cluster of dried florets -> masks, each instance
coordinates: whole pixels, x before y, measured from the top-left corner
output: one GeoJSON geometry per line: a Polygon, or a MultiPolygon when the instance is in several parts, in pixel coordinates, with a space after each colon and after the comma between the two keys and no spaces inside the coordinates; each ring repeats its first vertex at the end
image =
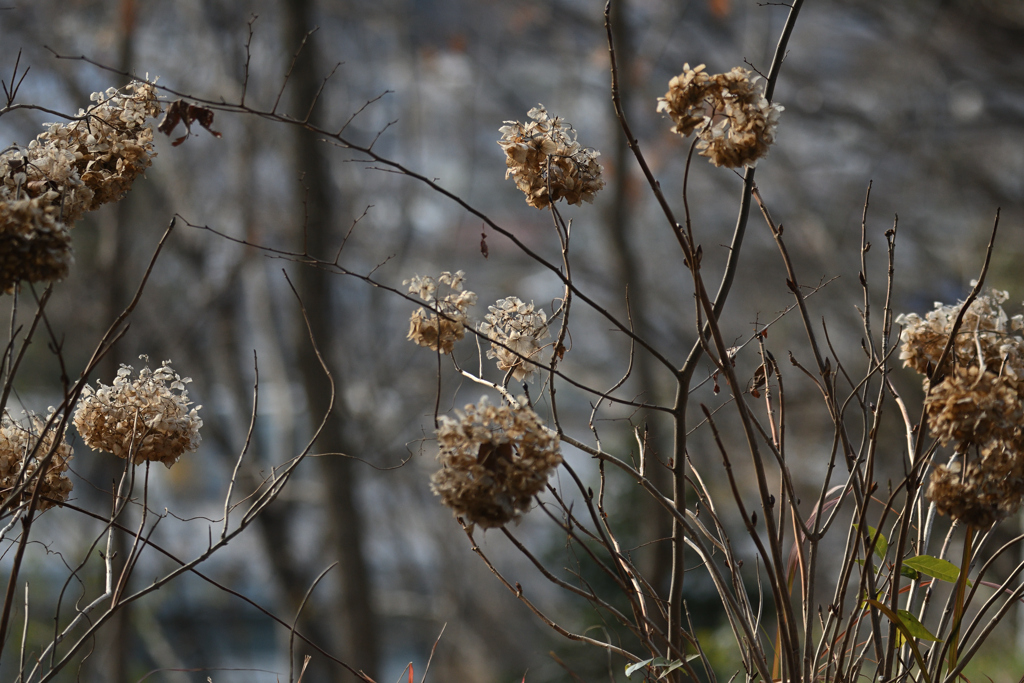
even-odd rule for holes
{"type": "Polygon", "coordinates": [[[549,116],[543,104],[528,111],[531,121],[525,124],[515,121],[508,121],[499,130],[503,137],[497,142],[506,153],[507,177],[512,177],[518,187],[526,196],[526,203],[539,209],[545,208],[550,203],[564,198],[570,205],[579,205],[584,201],[592,203],[596,194],[605,184],[601,177],[602,168],[596,161],[599,151],[584,148],[577,142],[575,130],[561,118],[549,116]]]}
{"type": "MultiPolygon", "coordinates": [[[[989,365],[995,358],[996,371],[1003,365],[1003,358],[1007,357],[1007,365],[1001,372],[1014,377],[1024,376],[1024,358],[1021,353],[1020,334],[1024,329],[1024,315],[1008,316],[1001,306],[1009,297],[1008,292],[993,290],[991,295],[980,295],[973,302],[965,314],[951,353],[952,365],[971,366],[981,360],[989,365]],[[979,358],[979,349],[983,352],[979,358]]],[[[946,305],[936,301],[933,311],[927,313],[924,319],[913,313],[900,315],[895,322],[903,326],[901,358],[907,366],[925,375],[932,374],[963,304],[946,305]]]]}
{"type": "Polygon", "coordinates": [[[419,296],[432,309],[429,313],[423,308],[418,309],[411,315],[409,332],[407,338],[422,346],[448,354],[452,352],[455,342],[463,338],[468,321],[468,309],[477,303],[477,294],[464,288],[465,272],[460,270],[455,273],[442,272],[436,281],[431,277],[422,277],[417,275],[410,279],[403,281],[403,285],[408,285],[408,291],[419,296]],[[446,286],[449,291],[442,297],[438,298],[438,284],[446,286]]]}
{"type": "MultiPolygon", "coordinates": [[[[131,458],[134,464],[150,461],[162,462],[168,467],[172,466],[185,451],[194,452],[202,441],[199,432],[203,422],[198,413],[202,406],[192,407],[185,385],[191,382],[190,378],[182,378],[171,370],[171,361],[165,361],[155,372],[146,365],[133,380],[131,366],[122,365],[111,387],[98,382],[98,388],[85,387],[73,422],[87,445],[94,449],[109,452],[121,458],[131,458]]],[[[147,356],[140,357],[148,363],[147,356]]]]}
{"type": "Polygon", "coordinates": [[[487,352],[487,358],[497,359],[497,367],[503,372],[511,372],[516,380],[530,380],[537,369],[538,356],[542,347],[539,341],[549,336],[546,315],[542,309],[535,309],[532,302],[527,304],[514,296],[497,300],[494,306],[489,306],[485,321],[479,325],[478,330],[492,340],[491,348],[487,352]]]}
{"type": "Polygon", "coordinates": [[[1012,450],[1000,442],[993,442],[980,449],[976,459],[967,463],[966,468],[960,460],[936,467],[932,474],[926,494],[929,499],[935,502],[939,511],[963,522],[979,528],[985,528],[1016,513],[1020,509],[1022,494],[1024,490],[1024,459],[1019,451],[1012,450]]]}
{"type": "Polygon", "coordinates": [[[961,459],[947,466],[938,466],[933,472],[927,494],[940,511],[977,527],[986,527],[1018,510],[1024,497],[1024,339],[1020,334],[1024,326],[1024,316],[1008,317],[1001,305],[1009,297],[1006,292],[995,291],[978,297],[966,311],[949,356],[941,368],[936,368],[962,305],[937,304],[923,319],[915,313],[898,317],[896,322],[904,326],[901,358],[906,365],[925,375],[925,403],[929,431],[943,443],[953,443],[961,459]]]}
{"type": "Polygon", "coordinates": [[[66,124],[53,123],[26,147],[15,146],[0,154],[0,289],[10,292],[19,281],[47,281],[64,278],[73,260],[68,230],[85,213],[124,196],[135,179],[153,162],[153,129],[144,122],[159,113],[160,107],[154,85],[136,81],[119,91],[113,88],[92,95],[93,105],[87,110],[79,110],[78,118],[66,124]]]}
{"type": "Polygon", "coordinates": [[[30,501],[38,484],[40,488],[36,509],[45,510],[66,501],[74,485],[67,476],[68,462],[72,457],[72,450],[54,426],[60,422],[52,413],[45,419],[32,413],[28,415],[27,424],[23,425],[14,420],[5,412],[0,423],[0,499],[6,502],[3,515],[30,501]],[[45,472],[38,475],[38,468],[52,448],[54,452],[45,472]],[[16,499],[8,500],[20,486],[21,492],[16,499]],[[53,425],[47,429],[47,423],[53,425]],[[38,479],[42,475],[41,485],[38,479]]]}
{"type": "Polygon", "coordinates": [[[443,467],[432,477],[432,489],[455,514],[462,517],[469,523],[488,528],[499,527],[518,518],[529,508],[532,498],[543,490],[550,474],[562,461],[557,434],[547,429],[533,410],[526,406],[516,409],[506,406],[491,406],[484,397],[478,404],[465,406],[464,412],[457,412],[457,419],[442,415],[437,433],[440,449],[438,458],[443,467]]]}
{"type": "Polygon", "coordinates": [[[67,276],[74,259],[71,247],[71,237],[66,225],[59,220],[60,208],[44,197],[33,197],[0,202],[0,291],[11,292],[18,281],[43,282],[60,280],[67,276]]]}
{"type": "Polygon", "coordinates": [[[685,138],[697,131],[699,154],[708,158],[714,165],[735,168],[742,166],[755,166],[757,160],[767,155],[770,145],[774,143],[780,113],[785,108],[768,102],[759,83],[760,77],[741,67],[734,68],[728,73],[709,75],[702,64],[693,69],[686,63],[683,73],[671,79],[667,94],[658,100],[657,111],[668,113],[676,124],[672,130],[685,138]]]}

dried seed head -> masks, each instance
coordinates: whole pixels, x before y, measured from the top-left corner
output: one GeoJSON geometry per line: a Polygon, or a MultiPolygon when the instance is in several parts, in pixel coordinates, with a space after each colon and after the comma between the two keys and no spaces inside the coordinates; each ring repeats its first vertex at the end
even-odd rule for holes
{"type": "Polygon", "coordinates": [[[515,121],[508,121],[499,130],[503,137],[497,142],[506,153],[507,177],[512,177],[518,187],[526,196],[526,203],[539,209],[545,208],[551,202],[564,199],[571,205],[579,205],[584,201],[591,203],[606,183],[601,178],[602,167],[595,161],[600,152],[582,147],[576,140],[576,131],[560,117],[550,117],[542,104],[527,113],[532,120],[525,124],[515,121]]]}
{"type": "Polygon", "coordinates": [[[97,388],[85,387],[74,417],[74,423],[86,444],[95,449],[109,452],[121,458],[131,457],[134,464],[155,460],[171,467],[185,451],[194,452],[202,441],[199,432],[203,422],[198,413],[202,406],[192,407],[185,385],[191,382],[190,378],[182,378],[172,371],[171,361],[164,361],[158,370],[149,370],[147,356],[140,356],[147,363],[133,380],[131,366],[122,365],[112,386],[97,383],[97,388]]]}
{"type": "Polygon", "coordinates": [[[692,69],[686,64],[683,72],[670,80],[669,89],[665,96],[658,99],[657,111],[668,113],[674,123],[672,130],[685,138],[696,131],[699,138],[697,146],[700,155],[707,157],[714,165],[735,168],[742,166],[754,167],[758,159],[766,156],[775,139],[779,116],[784,109],[781,105],[770,104],[764,96],[760,77],[741,67],[733,68],[729,73],[710,75],[704,71],[705,64],[692,69]]]}
{"type": "Polygon", "coordinates": [[[432,478],[432,489],[456,515],[465,518],[468,523],[488,528],[500,527],[511,521],[517,521],[528,508],[533,497],[542,491],[550,474],[562,461],[557,434],[545,428],[537,414],[528,407],[516,409],[506,406],[491,406],[484,397],[478,404],[465,406],[464,412],[456,411],[457,418],[442,416],[437,433],[440,450],[437,458],[443,466],[432,478]]]}

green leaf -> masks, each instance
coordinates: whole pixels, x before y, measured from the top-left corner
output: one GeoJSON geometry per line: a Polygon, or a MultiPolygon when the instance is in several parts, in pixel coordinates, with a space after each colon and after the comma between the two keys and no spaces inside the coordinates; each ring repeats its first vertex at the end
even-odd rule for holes
{"type": "Polygon", "coordinates": [[[945,560],[926,555],[921,555],[905,560],[903,564],[926,575],[951,583],[955,583],[959,576],[959,568],[950,562],[945,560]]]}
{"type": "Polygon", "coordinates": [[[625,674],[628,679],[632,674],[641,669],[645,667],[655,661],[654,658],[651,658],[646,660],[629,665],[625,666],[625,674]]]}
{"type": "Polygon", "coordinates": [[[920,572],[919,572],[913,568],[908,566],[905,563],[901,565],[901,575],[912,580],[918,580],[920,577],[920,572]]]}
{"type": "MultiPolygon", "coordinates": [[[[637,671],[648,666],[652,668],[664,668],[665,670],[660,673],[658,679],[663,678],[673,671],[683,666],[683,660],[669,660],[663,657],[656,657],[632,664],[625,667],[625,673],[628,678],[637,671]]],[[[686,662],[700,656],[696,654],[687,657],[686,662]]]]}
{"type": "MultiPolygon", "coordinates": [[[[878,600],[868,599],[867,602],[880,611],[903,633],[904,637],[910,635],[910,631],[900,616],[878,600]]],[[[910,639],[906,641],[920,669],[926,683],[932,683],[932,680],[928,673],[925,661],[914,639],[910,639]]]]}
{"type": "Polygon", "coordinates": [[[915,638],[934,642],[938,642],[940,639],[936,637],[923,625],[919,621],[911,612],[902,609],[897,611],[900,621],[906,628],[907,632],[915,638]]]}
{"type": "Polygon", "coordinates": [[[680,668],[683,664],[683,661],[679,660],[676,660],[669,664],[668,664],[664,671],[658,676],[659,679],[663,678],[676,669],[680,668]]]}
{"type": "MultiPolygon", "coordinates": [[[[869,538],[876,538],[875,543],[874,552],[879,558],[884,560],[888,549],[888,542],[885,536],[877,531],[874,527],[866,526],[867,532],[869,538]]],[[[855,524],[854,527],[856,528],[859,526],[855,524]]]]}
{"type": "Polygon", "coordinates": [[[865,610],[869,603],[880,601],[883,597],[883,589],[879,589],[876,593],[874,600],[866,597],[866,595],[862,597],[858,606],[858,609],[865,610]]]}
{"type": "MultiPolygon", "coordinates": [[[[866,565],[865,560],[856,558],[853,561],[862,567],[866,565]]],[[[877,575],[881,571],[882,567],[878,565],[872,564],[872,568],[877,575]]]]}
{"type": "MultiPolygon", "coordinates": [[[[883,560],[887,554],[888,544],[886,537],[879,532],[878,535],[875,547],[875,553],[883,560]]],[[[869,526],[869,533],[874,537],[876,530],[869,526]]]]}

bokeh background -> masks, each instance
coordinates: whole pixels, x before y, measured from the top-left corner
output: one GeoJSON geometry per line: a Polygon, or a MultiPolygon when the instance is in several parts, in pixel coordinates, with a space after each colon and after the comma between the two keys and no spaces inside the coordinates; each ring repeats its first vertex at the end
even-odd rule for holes
{"type": "MultiPolygon", "coordinates": [[[[557,638],[501,585],[473,554],[465,534],[429,490],[435,399],[444,413],[482,395],[434,356],[405,340],[411,304],[364,282],[252,249],[179,220],[126,335],[95,379],[111,382],[118,364],[171,358],[203,410],[203,446],[171,470],[151,471],[148,504],[171,512],[153,536],[184,559],[202,551],[222,514],[223,493],[248,429],[257,365],[260,406],[241,484],[251,486],[303,448],[325,408],[328,394],[286,273],[298,290],[336,383],[336,405],[327,429],[285,494],[245,536],[205,564],[202,571],[290,622],[315,577],[336,561],[298,618],[299,629],[378,681],[395,681],[411,660],[419,677],[436,641],[430,678],[481,682],[570,680],[568,672],[623,681],[621,662],[557,638]]],[[[311,120],[334,131],[349,121],[346,135],[426,176],[478,208],[547,258],[559,259],[550,217],[527,206],[505,173],[497,128],[540,103],[572,123],[584,145],[600,150],[608,186],[592,206],[569,207],[575,282],[609,311],[624,317],[627,291],[636,329],[678,363],[694,341],[692,287],[673,238],[627,150],[612,111],[603,4],[594,0],[182,0],[168,1],[9,0],[0,11],[0,78],[30,67],[16,100],[74,115],[94,91],[125,84],[127,71],[196,98],[237,103],[303,117],[322,86],[311,120]]],[[[860,220],[870,182],[868,278],[879,295],[885,287],[884,231],[898,223],[894,308],[921,312],[965,296],[979,268],[997,207],[1003,211],[990,284],[1009,291],[1011,315],[1024,297],[1019,265],[1024,251],[1024,11],[1015,0],[830,0],[806,4],[790,44],[774,99],[785,107],[775,148],[759,166],[757,183],[797,260],[804,284],[826,284],[811,298],[814,315],[826,318],[836,354],[860,364],[860,220]]],[[[250,114],[217,113],[218,139],[200,129],[178,148],[159,135],[155,164],[125,200],[90,215],[74,229],[76,264],[48,310],[67,367],[80,368],[107,326],[133,294],[161,234],[173,215],[240,240],[333,261],[344,239],[338,263],[397,288],[407,277],[463,269],[482,306],[511,294],[550,310],[559,282],[454,203],[418,183],[292,127],[250,114]]],[[[106,626],[87,655],[58,680],[275,681],[288,675],[288,632],[251,607],[195,576],[184,576],[106,626]]],[[[734,0],[618,0],[615,18],[626,108],[633,128],[670,201],[680,213],[687,144],[671,133],[655,102],[686,62],[717,72],[746,64],[766,74],[787,10],[785,4],[734,0]]],[[[23,575],[31,584],[30,640],[44,641],[63,588],[64,609],[100,583],[101,559],[86,554],[101,525],[56,508],[41,518],[23,575]]],[[[784,272],[767,228],[754,212],[725,326],[739,343],[790,304],[784,272]]],[[[687,188],[691,214],[710,280],[718,278],[734,223],[742,179],[695,156],[687,188]]],[[[612,387],[629,365],[629,343],[600,317],[578,305],[564,370],[595,387],[612,387]]],[[[498,533],[476,534],[481,549],[562,623],[594,637],[619,637],[588,608],[553,589],[498,533]]],[[[810,386],[792,388],[790,451],[805,459],[795,475],[813,489],[832,432],[810,386]]],[[[611,482],[617,527],[658,581],[664,576],[662,529],[626,482],[611,482]]],[[[40,411],[60,400],[60,367],[51,344],[36,343],[18,380],[17,407],[40,411]]],[[[119,463],[78,443],[73,463],[76,505],[104,511],[119,463]]],[[[594,423],[605,449],[631,452],[634,426],[649,421],[654,445],[665,454],[669,427],[657,417],[605,406],[594,423]]],[[[574,566],[574,552],[546,519],[530,517],[515,531],[556,569],[574,566]]],[[[715,615],[712,587],[697,578],[687,584],[689,604],[728,671],[730,643],[715,615]]],[[[640,355],[619,396],[671,402],[672,378],[640,355]]],[[[0,142],[25,144],[55,115],[22,109],[0,116],[0,142]]],[[[593,440],[587,424],[595,397],[561,387],[561,418],[579,439],[593,440]]],[[[777,358],[800,343],[797,320],[782,319],[768,336],[777,358]]],[[[315,655],[306,681],[355,680],[315,655]]],[[[139,588],[171,564],[146,554],[133,580],[139,588]]],[[[469,369],[477,366],[474,344],[464,341],[455,356],[469,369]]],[[[900,374],[910,404],[919,401],[917,378],[900,374]]],[[[17,678],[10,642],[0,676],[17,678]]],[[[711,445],[697,436],[690,447],[696,463],[711,445]]],[[[738,357],[741,369],[758,363],[753,346],[738,357]]],[[[893,468],[900,469],[898,425],[894,424],[893,468]]],[[[568,453],[592,477],[592,463],[568,453]]],[[[485,375],[501,379],[488,360],[485,375]]]]}

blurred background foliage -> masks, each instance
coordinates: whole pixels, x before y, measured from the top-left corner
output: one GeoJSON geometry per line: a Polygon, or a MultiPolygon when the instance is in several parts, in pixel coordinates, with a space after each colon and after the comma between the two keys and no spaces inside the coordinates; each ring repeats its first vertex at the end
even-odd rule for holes
{"type": "MultiPolygon", "coordinates": [[[[110,382],[118,364],[172,358],[204,412],[203,447],[172,470],[151,472],[149,506],[173,512],[153,536],[182,557],[202,549],[248,425],[256,360],[260,371],[257,429],[243,480],[250,486],[302,447],[325,408],[325,391],[299,309],[282,271],[296,283],[336,383],[337,401],[327,432],[286,493],[253,531],[202,569],[289,621],[315,576],[338,560],[303,612],[298,627],[332,652],[381,681],[394,681],[410,660],[419,675],[443,626],[431,668],[433,680],[527,681],[622,678],[621,662],[556,638],[495,580],[472,552],[464,533],[429,491],[438,359],[405,340],[410,304],[359,281],[272,257],[180,222],[128,331],[99,379],[110,382]]],[[[626,150],[612,111],[602,3],[591,0],[183,0],[149,4],[133,0],[12,0],[0,12],[0,72],[7,81],[19,52],[29,71],[17,100],[73,114],[97,91],[128,80],[73,57],[81,56],[197,97],[238,102],[268,111],[280,95],[280,109],[301,118],[328,74],[312,120],[336,130],[357,111],[346,133],[384,154],[437,181],[553,260],[559,255],[548,215],[528,207],[505,175],[497,128],[539,103],[573,123],[583,144],[600,150],[608,186],[592,206],[570,207],[576,285],[621,316],[628,300],[637,329],[678,363],[693,343],[693,293],[674,240],[626,150]],[[303,37],[313,29],[282,93],[283,78],[303,37]]],[[[825,0],[804,7],[774,97],[785,107],[776,146],[758,168],[758,186],[795,253],[804,284],[828,283],[811,298],[813,315],[826,318],[836,354],[860,364],[860,221],[869,180],[869,280],[878,296],[885,286],[884,231],[898,221],[895,310],[920,312],[964,296],[977,273],[996,207],[1002,207],[1001,233],[990,282],[1020,302],[1024,229],[1024,14],[1015,0],[825,0]]],[[[163,229],[174,214],[239,239],[331,260],[351,229],[340,263],[395,287],[411,275],[463,269],[482,306],[511,294],[550,309],[559,282],[448,199],[300,131],[250,115],[217,114],[218,140],[201,130],[177,148],[161,135],[154,165],[124,201],[92,214],[74,230],[76,265],[48,310],[66,365],[75,370],[134,291],[163,229]]],[[[787,10],[782,3],[729,0],[618,0],[616,26],[627,113],[668,199],[679,209],[687,147],[655,111],[656,100],[687,61],[717,73],[745,63],[765,73],[787,10]]],[[[287,671],[288,635],[253,608],[195,577],[186,576],[112,622],[89,655],[60,680],[154,680],[274,681],[287,671]]],[[[43,516],[28,560],[33,637],[48,633],[61,587],[101,526],[57,508],[43,516]]],[[[725,326],[741,342],[791,302],[777,250],[761,218],[754,212],[725,326]]],[[[696,157],[688,180],[691,211],[709,279],[724,263],[742,183],[739,176],[696,157]]],[[[609,387],[627,370],[629,346],[602,318],[577,305],[564,371],[594,386],[609,387]]],[[[624,639],[587,608],[547,584],[497,531],[475,537],[493,562],[572,631],[624,639]]],[[[658,586],[665,581],[664,534],[635,488],[611,479],[608,494],[622,515],[613,521],[658,586]]],[[[789,388],[790,450],[805,458],[808,487],[819,477],[832,430],[810,385],[789,388]]],[[[624,454],[636,449],[631,427],[647,423],[656,452],[670,435],[657,418],[605,406],[594,420],[605,449],[624,454]]],[[[21,375],[18,401],[40,411],[59,397],[59,366],[52,349],[39,342],[21,375]]],[[[76,444],[75,503],[102,511],[119,464],[76,444]]],[[[579,553],[538,513],[513,530],[557,568],[575,571],[579,553]]],[[[670,402],[673,380],[640,356],[620,396],[670,402]]],[[[687,603],[710,644],[719,628],[711,586],[695,573],[687,584],[687,603]]],[[[2,143],[29,142],[54,115],[23,109],[0,118],[2,143]]],[[[586,440],[592,397],[562,387],[560,414],[586,440]]],[[[480,397],[446,367],[439,384],[441,413],[480,397]]],[[[797,320],[782,319],[766,340],[778,359],[799,342],[797,320]]],[[[97,557],[67,585],[66,601],[101,580],[97,557]]],[[[314,655],[307,681],[344,680],[349,675],[314,655]]],[[[717,461],[699,433],[689,452],[696,464],[717,461]]],[[[167,561],[149,555],[134,577],[140,586],[167,561]]],[[[748,378],[759,361],[753,344],[736,359],[748,378]]],[[[727,637],[718,649],[722,671],[735,670],[727,637]]],[[[455,357],[475,368],[474,344],[463,341],[455,357]]],[[[916,377],[898,378],[912,404],[919,397],[916,377]]],[[[699,402],[722,403],[709,384],[698,390],[699,402]]],[[[569,451],[568,458],[595,476],[589,461],[569,451]]],[[[17,677],[8,657],[0,667],[5,681],[17,677]]]]}

